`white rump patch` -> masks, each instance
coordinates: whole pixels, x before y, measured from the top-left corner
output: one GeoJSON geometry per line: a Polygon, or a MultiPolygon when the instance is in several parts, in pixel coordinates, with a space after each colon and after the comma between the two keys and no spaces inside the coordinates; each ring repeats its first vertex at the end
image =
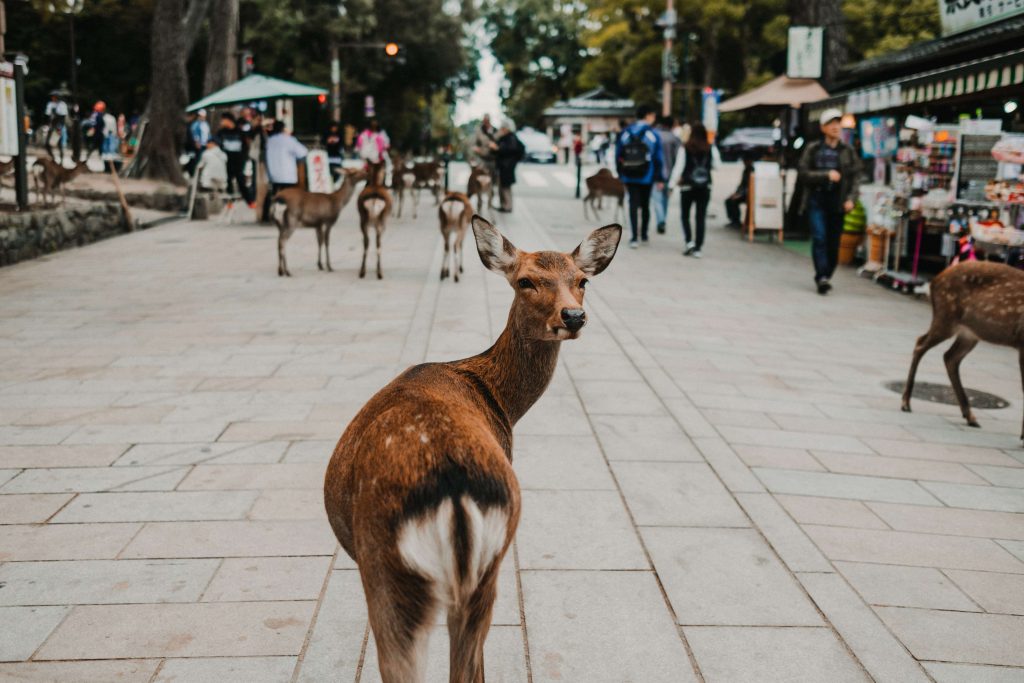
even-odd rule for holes
{"type": "Polygon", "coordinates": [[[442,209],[447,217],[448,221],[453,223],[458,221],[465,208],[461,202],[449,200],[442,203],[442,209]]]}
{"type": "Polygon", "coordinates": [[[386,206],[386,202],[382,199],[374,197],[366,200],[364,203],[368,216],[372,219],[378,218],[383,212],[386,206]]]}
{"type": "Polygon", "coordinates": [[[436,597],[446,605],[462,604],[476,588],[483,574],[500,552],[505,543],[507,530],[507,511],[499,506],[491,507],[485,512],[468,496],[463,495],[456,503],[450,498],[443,500],[436,508],[420,518],[407,521],[400,530],[398,537],[399,554],[410,569],[432,581],[436,597]],[[463,584],[459,585],[453,535],[454,529],[454,504],[460,503],[465,513],[469,543],[467,573],[463,584]]]}

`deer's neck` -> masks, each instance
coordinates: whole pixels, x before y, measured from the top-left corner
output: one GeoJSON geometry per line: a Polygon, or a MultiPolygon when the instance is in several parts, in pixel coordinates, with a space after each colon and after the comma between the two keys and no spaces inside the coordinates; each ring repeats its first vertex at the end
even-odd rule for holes
{"type": "Polygon", "coordinates": [[[461,368],[472,372],[485,383],[505,412],[510,424],[514,425],[544,393],[555,371],[560,345],[559,341],[541,341],[526,339],[516,331],[511,321],[492,347],[480,355],[458,362],[461,368]]]}

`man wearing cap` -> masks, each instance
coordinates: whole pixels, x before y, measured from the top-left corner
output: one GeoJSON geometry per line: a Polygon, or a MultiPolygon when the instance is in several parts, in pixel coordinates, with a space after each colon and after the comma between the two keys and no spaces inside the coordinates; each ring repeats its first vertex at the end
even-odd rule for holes
{"type": "Polygon", "coordinates": [[[860,164],[855,150],[841,140],[841,110],[828,108],[818,119],[824,139],[808,144],[799,161],[799,177],[805,189],[801,202],[801,212],[807,215],[812,236],[812,253],[818,294],[825,295],[832,287],[830,280],[837,266],[839,246],[845,214],[853,209],[858,197],[860,164]]]}

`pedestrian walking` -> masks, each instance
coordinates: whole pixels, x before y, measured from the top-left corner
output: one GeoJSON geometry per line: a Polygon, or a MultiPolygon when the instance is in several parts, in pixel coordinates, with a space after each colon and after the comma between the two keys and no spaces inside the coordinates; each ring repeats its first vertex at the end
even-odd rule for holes
{"type": "Polygon", "coordinates": [[[269,220],[269,211],[272,199],[279,191],[298,184],[298,173],[297,164],[308,155],[308,150],[286,130],[283,122],[279,120],[274,122],[266,143],[266,169],[271,188],[266,194],[264,200],[262,215],[264,221],[269,220]]]}
{"type": "Polygon", "coordinates": [[[655,109],[647,105],[637,107],[636,121],[620,133],[616,146],[616,169],[628,192],[631,233],[630,248],[638,248],[638,239],[647,244],[650,218],[650,200],[653,183],[665,181],[661,139],[652,126],[656,119],[655,109]]]}
{"type": "Polygon", "coordinates": [[[228,161],[227,165],[228,175],[228,194],[237,192],[250,207],[254,209],[254,197],[245,178],[245,167],[248,160],[248,143],[246,137],[238,127],[235,116],[229,112],[224,112],[221,116],[216,138],[220,147],[226,154],[228,161]]]}
{"type": "Polygon", "coordinates": [[[101,158],[105,159],[112,159],[118,154],[119,143],[117,123],[117,119],[113,114],[108,111],[104,111],[103,116],[103,130],[102,153],[101,158]]]}
{"type": "Polygon", "coordinates": [[[705,237],[707,208],[710,199],[713,163],[713,152],[708,133],[704,125],[699,122],[692,125],[688,140],[682,147],[675,163],[670,184],[679,186],[681,190],[681,218],[685,245],[683,254],[700,258],[705,237]],[[695,232],[691,229],[690,216],[690,208],[694,209],[695,232]]]}
{"type": "MultiPolygon", "coordinates": [[[[663,177],[667,180],[670,176],[682,145],[682,141],[673,133],[674,119],[670,116],[663,116],[659,118],[657,132],[661,140],[663,156],[663,177]]],[[[660,234],[664,234],[666,230],[666,221],[669,199],[673,185],[666,182],[655,183],[652,193],[655,211],[656,230],[660,234]]]]}
{"type": "Polygon", "coordinates": [[[506,121],[498,132],[497,147],[495,154],[499,191],[500,206],[497,211],[508,213],[512,212],[512,187],[515,182],[515,168],[525,155],[525,147],[514,132],[514,124],[506,121]]]}
{"type": "Polygon", "coordinates": [[[92,112],[88,118],[82,122],[82,127],[84,131],[86,143],[86,162],[94,152],[102,159],[103,149],[103,143],[105,139],[104,122],[104,116],[106,109],[105,101],[98,101],[94,104],[92,112]]]}
{"type": "Polygon", "coordinates": [[[497,148],[497,133],[492,124],[489,114],[484,114],[480,124],[475,131],[471,147],[474,159],[488,170],[493,178],[496,174],[495,155],[497,148]]]}
{"type": "Polygon", "coordinates": [[[838,254],[845,213],[852,211],[859,194],[859,182],[860,164],[855,150],[841,140],[841,110],[828,108],[818,119],[823,139],[810,143],[805,149],[798,164],[799,178],[805,190],[801,200],[800,212],[806,214],[812,236],[812,253],[815,271],[815,281],[818,293],[824,295],[832,288],[831,280],[838,262],[838,254]]]}
{"type": "Polygon", "coordinates": [[[371,170],[370,184],[375,184],[383,180],[377,176],[386,163],[387,152],[390,147],[390,141],[386,133],[382,130],[376,118],[370,118],[367,127],[359,135],[356,142],[356,152],[371,170]]]}
{"type": "Polygon", "coordinates": [[[63,101],[56,90],[50,93],[50,100],[45,107],[44,115],[49,127],[44,144],[52,160],[58,160],[51,149],[52,139],[56,134],[59,157],[59,161],[62,165],[67,140],[66,129],[69,112],[67,103],[63,101]]]}
{"type": "Polygon", "coordinates": [[[321,138],[321,142],[328,156],[329,167],[332,178],[336,183],[342,172],[343,156],[343,139],[340,124],[335,121],[331,121],[321,138]]]}

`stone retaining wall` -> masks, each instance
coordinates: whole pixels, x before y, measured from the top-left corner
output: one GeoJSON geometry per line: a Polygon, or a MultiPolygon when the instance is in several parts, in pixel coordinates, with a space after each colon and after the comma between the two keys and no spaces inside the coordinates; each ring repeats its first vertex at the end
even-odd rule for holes
{"type": "Polygon", "coordinates": [[[128,231],[120,205],[115,203],[98,203],[92,205],[31,211],[22,213],[0,213],[0,266],[8,265],[72,247],[81,246],[128,231]]]}

